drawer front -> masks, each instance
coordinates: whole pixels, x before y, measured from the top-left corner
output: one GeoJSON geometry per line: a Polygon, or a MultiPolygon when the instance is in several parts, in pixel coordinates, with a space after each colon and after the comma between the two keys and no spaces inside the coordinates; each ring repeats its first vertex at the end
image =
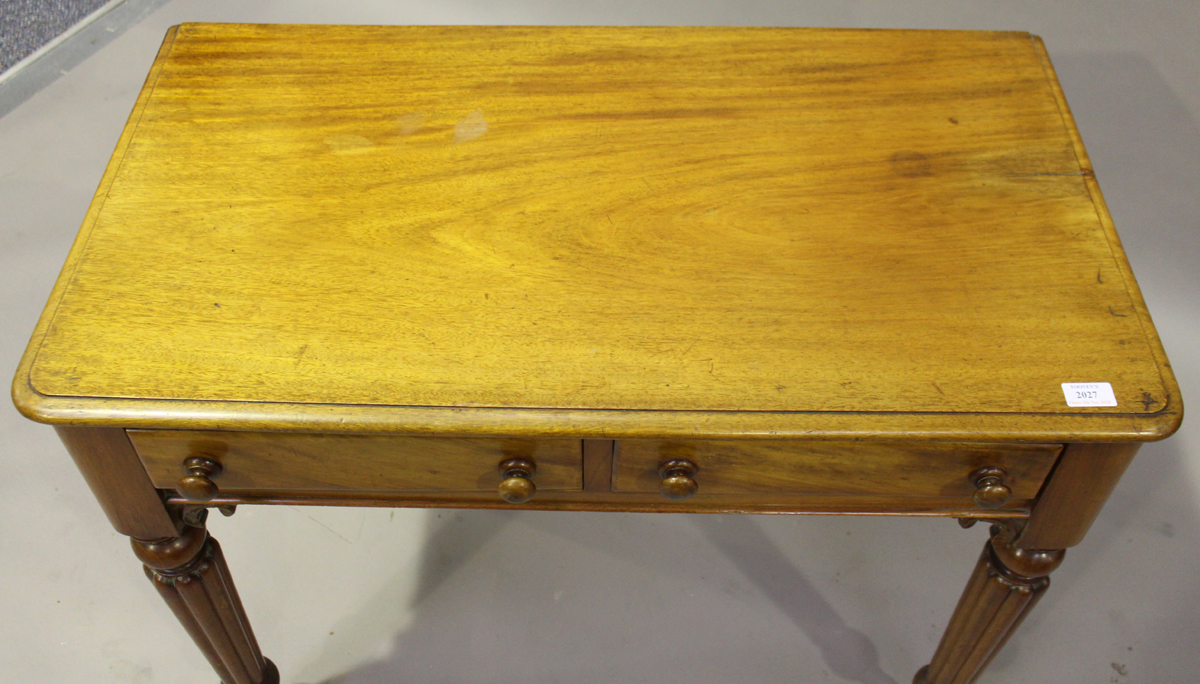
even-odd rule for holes
{"type": "Polygon", "coordinates": [[[403,436],[129,430],[129,435],[156,488],[173,489],[183,474],[182,463],[188,456],[203,455],[220,462],[223,471],[212,479],[222,492],[232,493],[260,491],[495,492],[502,479],[497,466],[508,458],[526,458],[537,464],[533,480],[539,491],[579,491],[582,487],[582,444],[580,440],[478,439],[403,436]]]}
{"type": "Polygon", "coordinates": [[[1009,507],[1024,505],[1035,498],[1060,452],[1061,445],[993,445],[973,444],[919,445],[890,443],[766,441],[704,441],[622,440],[617,443],[614,490],[629,492],[658,492],[660,487],[659,465],[673,459],[686,459],[695,464],[696,499],[706,495],[789,495],[868,496],[878,498],[922,497],[928,499],[953,499],[970,506],[976,488],[968,475],[985,466],[1001,466],[1007,473],[1004,483],[1013,491],[1009,507]]]}

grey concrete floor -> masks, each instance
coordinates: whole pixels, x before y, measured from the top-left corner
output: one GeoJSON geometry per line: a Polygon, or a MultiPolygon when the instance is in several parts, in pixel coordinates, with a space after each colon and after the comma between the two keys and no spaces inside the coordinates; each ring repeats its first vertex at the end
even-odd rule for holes
{"type": "MultiPolygon", "coordinates": [[[[817,682],[906,683],[931,654],[985,537],[983,529],[964,531],[950,520],[831,517],[696,516],[245,507],[232,518],[213,521],[264,650],[290,683],[479,682],[817,682]]],[[[1200,241],[1200,6],[1193,2],[1006,2],[893,1],[822,3],[679,1],[552,2],[258,2],[173,0],[0,119],[0,367],[13,371],[167,27],[183,21],[354,23],[704,24],[1019,29],[1044,36],[1092,157],[1102,187],[1188,402],[1196,402],[1200,379],[1200,241]]],[[[5,402],[0,419],[0,682],[215,682],[207,665],[144,578],[124,539],[111,530],[50,428],[25,421],[5,402]]],[[[1200,670],[1200,509],[1200,426],[1187,419],[1175,438],[1144,447],[1085,542],[1070,552],[1047,595],[980,682],[1191,682],[1200,670]]]]}

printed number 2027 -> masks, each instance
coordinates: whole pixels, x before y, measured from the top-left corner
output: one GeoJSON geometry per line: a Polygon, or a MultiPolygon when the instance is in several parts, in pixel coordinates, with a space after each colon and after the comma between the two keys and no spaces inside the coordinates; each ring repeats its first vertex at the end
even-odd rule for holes
{"type": "Polygon", "coordinates": [[[1093,390],[1094,391],[1084,391],[1076,390],[1075,394],[1077,399],[1090,400],[1098,398],[1098,392],[1093,390]]]}

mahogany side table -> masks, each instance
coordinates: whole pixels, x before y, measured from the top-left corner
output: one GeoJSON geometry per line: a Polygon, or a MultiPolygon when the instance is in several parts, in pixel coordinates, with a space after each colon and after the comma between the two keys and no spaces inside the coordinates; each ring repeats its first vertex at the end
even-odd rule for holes
{"type": "Polygon", "coordinates": [[[14,380],[14,402],[28,417],[54,425],[116,530],[128,536],[149,577],[226,684],[278,682],[276,667],[261,654],[217,543],[203,528],[207,509],[250,504],[416,506],[715,513],[877,513],[989,521],[993,530],[938,648],[917,683],[960,684],[974,680],[1046,589],[1067,548],[1079,543],[1141,443],[1170,436],[1182,419],[1180,395],[1041,41],[1028,33],[724,28],[405,27],[183,24],[169,31],[14,380]]]}

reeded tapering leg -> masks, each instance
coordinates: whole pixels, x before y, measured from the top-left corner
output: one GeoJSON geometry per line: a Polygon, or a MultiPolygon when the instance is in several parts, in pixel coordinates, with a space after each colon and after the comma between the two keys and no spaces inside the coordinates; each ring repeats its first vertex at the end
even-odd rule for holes
{"type": "Polygon", "coordinates": [[[1050,582],[1048,575],[1061,563],[1066,550],[1033,551],[1016,548],[1013,544],[1014,530],[994,525],[991,538],[987,543],[930,664],[920,670],[914,678],[914,684],[970,684],[980,674],[1043,594],[1050,582]]]}
{"type": "Polygon", "coordinates": [[[147,575],[225,684],[279,684],[279,674],[273,663],[262,656],[232,581],[219,545],[204,528],[189,525],[175,538],[155,541],[131,540],[135,553],[144,564],[147,575]]]}

